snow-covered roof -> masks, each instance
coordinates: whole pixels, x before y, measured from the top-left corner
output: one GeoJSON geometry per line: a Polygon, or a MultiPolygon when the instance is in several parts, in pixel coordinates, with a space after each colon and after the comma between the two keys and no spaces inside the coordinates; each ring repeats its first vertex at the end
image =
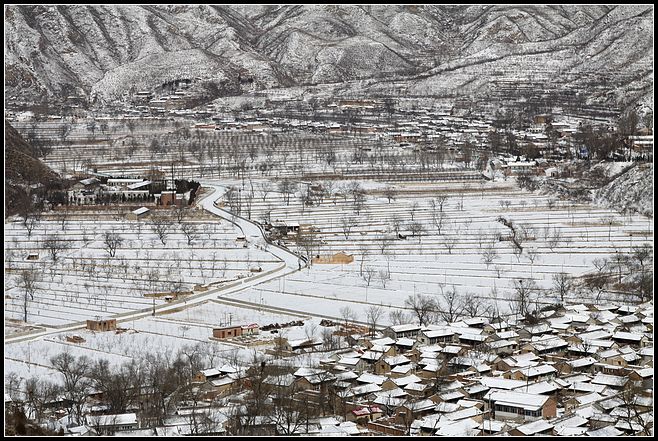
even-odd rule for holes
{"type": "Polygon", "coordinates": [[[147,181],[138,182],[131,184],[128,185],[127,188],[132,190],[140,188],[148,185],[152,183],[151,181],[145,180],[147,181]]]}
{"type": "Polygon", "coordinates": [[[408,347],[412,347],[416,342],[416,340],[415,339],[407,338],[398,338],[396,341],[396,345],[408,347]]]}
{"type": "Polygon", "coordinates": [[[262,383],[278,386],[282,386],[286,387],[292,385],[296,379],[294,375],[287,373],[289,374],[274,376],[269,376],[264,379],[262,383]]]}
{"type": "Polygon", "coordinates": [[[552,429],[554,425],[544,420],[538,420],[530,423],[524,424],[520,426],[516,427],[516,429],[525,435],[531,435],[552,429]]]}
{"type": "Polygon", "coordinates": [[[409,363],[411,364],[404,364],[396,366],[391,369],[391,373],[402,374],[406,374],[410,372],[414,367],[414,363],[409,363]]]}
{"type": "Polygon", "coordinates": [[[604,398],[603,397],[603,396],[595,392],[592,392],[592,393],[576,397],[576,402],[577,400],[579,404],[587,404],[598,401],[604,398]]]}
{"type": "Polygon", "coordinates": [[[562,388],[558,385],[549,381],[543,381],[541,382],[531,383],[525,386],[520,387],[513,390],[534,394],[545,394],[554,392],[562,388]]]}
{"type": "Polygon", "coordinates": [[[370,383],[380,385],[388,378],[386,376],[378,375],[367,373],[363,373],[357,378],[355,379],[359,382],[366,383],[370,383]]]}
{"type": "Polygon", "coordinates": [[[236,381],[235,379],[228,376],[214,380],[211,380],[211,382],[212,386],[217,387],[218,387],[234,383],[236,381]]]}
{"type": "Polygon", "coordinates": [[[370,340],[370,343],[373,345],[389,346],[395,344],[395,340],[394,340],[389,337],[386,337],[382,338],[370,340]]]}
{"type": "Polygon", "coordinates": [[[397,355],[399,356],[385,357],[382,360],[390,366],[395,366],[408,363],[411,361],[405,356],[403,355],[397,355]]]}
{"type": "Polygon", "coordinates": [[[615,339],[620,339],[639,342],[644,336],[643,334],[628,332],[617,332],[613,334],[612,338],[615,339]]]}
{"type": "Polygon", "coordinates": [[[599,429],[591,430],[585,433],[587,436],[598,437],[602,438],[616,436],[620,436],[625,433],[612,426],[607,426],[599,429]]]}
{"type": "Polygon", "coordinates": [[[376,392],[381,391],[381,387],[375,384],[369,383],[371,384],[366,384],[358,386],[353,387],[343,391],[338,392],[338,395],[342,397],[348,397],[362,395],[376,392]]]}
{"type": "Polygon", "coordinates": [[[491,390],[485,395],[484,399],[493,401],[501,405],[507,405],[513,407],[519,407],[531,410],[539,410],[546,402],[549,398],[548,396],[518,392],[491,390]]]}
{"type": "Polygon", "coordinates": [[[137,418],[136,413],[123,413],[125,414],[102,415],[87,416],[90,424],[94,426],[109,426],[122,425],[137,424],[137,418]]]}
{"type": "Polygon", "coordinates": [[[601,384],[609,386],[616,386],[620,387],[626,384],[629,378],[613,375],[609,375],[598,372],[591,382],[594,384],[601,384]]]}
{"type": "Polygon", "coordinates": [[[588,383],[589,382],[573,382],[567,389],[579,392],[594,392],[602,394],[606,387],[605,385],[588,383]]]}
{"type": "Polygon", "coordinates": [[[359,358],[355,358],[343,357],[338,360],[337,363],[350,366],[354,366],[357,365],[360,360],[359,358]]]}
{"type": "Polygon", "coordinates": [[[523,367],[524,368],[518,368],[511,371],[514,372],[520,372],[525,375],[529,377],[544,375],[556,372],[558,371],[555,368],[549,365],[543,364],[543,365],[523,367]]]}
{"type": "Polygon", "coordinates": [[[142,207],[132,211],[132,213],[136,215],[140,215],[145,213],[149,211],[151,211],[146,207],[142,207]]]}
{"type": "Polygon", "coordinates": [[[397,333],[402,332],[418,330],[422,329],[420,325],[412,324],[402,324],[400,325],[396,325],[390,326],[390,329],[397,333]]]}
{"type": "Polygon", "coordinates": [[[574,368],[584,367],[585,366],[589,366],[595,363],[596,363],[596,359],[595,359],[591,357],[583,357],[585,358],[574,359],[576,360],[571,360],[567,362],[570,365],[574,368]]]}
{"type": "Polygon", "coordinates": [[[477,380],[483,385],[489,388],[500,389],[505,389],[510,390],[519,387],[524,386],[527,382],[519,380],[507,379],[500,377],[483,377],[477,380]]]}
{"type": "Polygon", "coordinates": [[[392,380],[396,385],[400,386],[404,386],[411,383],[420,382],[423,380],[417,376],[413,374],[404,377],[396,378],[392,379],[392,380]]]}
{"type": "Polygon", "coordinates": [[[208,369],[200,371],[205,377],[208,377],[220,375],[221,373],[220,371],[214,368],[209,368],[211,369],[208,369]]]}
{"type": "Polygon", "coordinates": [[[416,382],[412,382],[404,386],[404,390],[421,392],[427,389],[428,385],[426,384],[416,382]]]}

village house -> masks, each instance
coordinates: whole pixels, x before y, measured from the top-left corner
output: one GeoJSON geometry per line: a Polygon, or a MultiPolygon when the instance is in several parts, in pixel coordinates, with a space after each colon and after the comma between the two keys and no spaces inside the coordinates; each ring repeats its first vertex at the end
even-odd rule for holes
{"type": "Polygon", "coordinates": [[[395,325],[385,328],[382,332],[384,335],[394,340],[404,337],[407,338],[413,338],[417,337],[421,330],[421,326],[413,324],[402,324],[400,325],[395,325]]]}
{"type": "Polygon", "coordinates": [[[410,360],[406,356],[402,355],[390,357],[384,357],[376,362],[374,365],[374,370],[376,374],[390,373],[393,368],[400,365],[405,365],[410,363],[410,360]]]}
{"type": "Polygon", "coordinates": [[[498,420],[507,420],[530,421],[542,419],[552,418],[556,416],[556,401],[552,398],[548,396],[511,391],[492,390],[485,395],[484,399],[487,406],[492,406],[494,418],[498,420]]]}
{"type": "Polygon", "coordinates": [[[146,217],[150,212],[150,210],[146,207],[142,207],[133,211],[126,216],[126,219],[135,221],[142,218],[146,217]]]}
{"type": "Polygon", "coordinates": [[[72,186],[67,192],[69,202],[78,205],[88,205],[96,203],[97,198],[101,195],[101,185],[99,180],[94,177],[81,180],[72,186]]]}
{"type": "Polygon", "coordinates": [[[137,413],[126,413],[124,414],[98,415],[86,416],[87,424],[97,432],[102,435],[113,435],[117,432],[138,429],[137,413]]]}
{"type": "Polygon", "coordinates": [[[430,345],[440,343],[457,343],[457,333],[451,328],[446,327],[441,329],[425,329],[421,330],[417,336],[417,340],[421,343],[425,345],[430,345]]]}

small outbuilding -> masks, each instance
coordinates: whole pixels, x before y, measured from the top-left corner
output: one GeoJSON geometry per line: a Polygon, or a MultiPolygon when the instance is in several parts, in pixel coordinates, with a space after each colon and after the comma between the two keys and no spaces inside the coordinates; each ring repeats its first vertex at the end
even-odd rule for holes
{"type": "Polygon", "coordinates": [[[150,210],[146,207],[141,207],[141,208],[134,210],[125,217],[129,220],[137,220],[144,217],[150,213],[150,210]]]}
{"type": "Polygon", "coordinates": [[[332,255],[322,256],[318,255],[311,260],[315,264],[348,264],[354,262],[354,256],[341,251],[332,255]]]}
{"type": "Polygon", "coordinates": [[[98,319],[94,320],[86,320],[86,328],[90,330],[102,332],[116,330],[116,319],[98,319]]]}
{"type": "Polygon", "coordinates": [[[230,338],[240,336],[243,334],[243,327],[239,325],[235,326],[231,326],[219,328],[213,328],[213,337],[220,339],[230,338]]]}

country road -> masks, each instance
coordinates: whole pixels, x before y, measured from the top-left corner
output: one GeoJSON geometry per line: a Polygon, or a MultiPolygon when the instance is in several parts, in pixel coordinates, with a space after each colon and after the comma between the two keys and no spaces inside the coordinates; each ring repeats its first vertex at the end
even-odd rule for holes
{"type": "MultiPolygon", "coordinates": [[[[216,200],[225,193],[226,188],[211,181],[199,181],[203,186],[210,189],[210,193],[205,194],[197,203],[198,206],[238,226],[242,231],[249,246],[262,249],[272,254],[282,262],[277,268],[258,274],[250,273],[250,276],[207,291],[197,293],[182,299],[154,307],[107,317],[123,322],[146,317],[151,315],[165,313],[190,307],[204,302],[210,299],[216,299],[221,294],[231,294],[294,272],[305,266],[305,262],[292,252],[282,247],[267,243],[262,230],[259,225],[220,208],[215,205],[216,200]]],[[[84,328],[87,322],[77,322],[73,324],[5,337],[5,344],[16,343],[39,338],[49,335],[84,328]]]]}

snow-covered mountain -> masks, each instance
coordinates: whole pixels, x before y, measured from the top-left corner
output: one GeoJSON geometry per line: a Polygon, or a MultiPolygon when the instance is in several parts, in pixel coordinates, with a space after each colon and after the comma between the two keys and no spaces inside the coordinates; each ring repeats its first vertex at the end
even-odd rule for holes
{"type": "Polygon", "coordinates": [[[240,90],[240,80],[248,79],[255,89],[372,80],[368,90],[376,94],[405,93],[412,95],[495,95],[501,84],[511,88],[517,83],[546,84],[548,88],[581,87],[593,90],[589,100],[613,105],[646,102],[652,107],[653,81],[653,5],[511,5],[425,6],[396,5],[109,5],[5,6],[5,55],[6,95],[32,98],[48,95],[97,94],[100,98],[113,99],[128,91],[157,86],[172,79],[191,78],[214,83],[226,96],[240,90]]]}

